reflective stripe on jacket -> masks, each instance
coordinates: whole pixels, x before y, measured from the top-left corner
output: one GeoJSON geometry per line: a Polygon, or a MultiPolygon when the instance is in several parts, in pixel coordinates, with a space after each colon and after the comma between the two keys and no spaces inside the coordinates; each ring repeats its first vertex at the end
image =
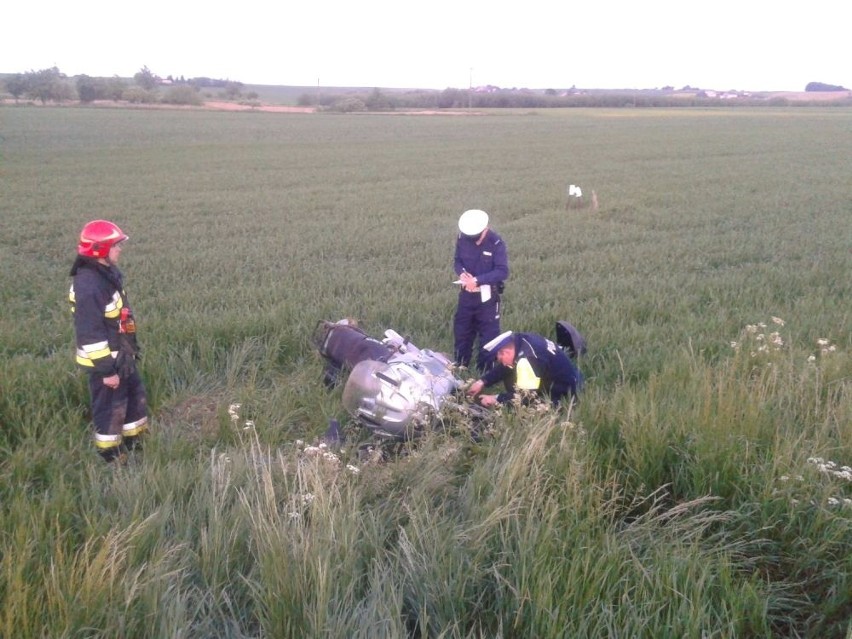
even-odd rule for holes
{"type": "Polygon", "coordinates": [[[543,336],[532,333],[517,333],[515,359],[512,368],[498,363],[481,378],[487,387],[503,379],[509,382],[512,390],[498,394],[498,401],[502,403],[512,400],[515,389],[532,390],[549,394],[553,402],[557,403],[567,394],[576,395],[582,386],[583,378],[578,368],[556,344],[543,336]]]}
{"type": "Polygon", "coordinates": [[[122,277],[117,268],[103,265],[94,260],[79,257],[72,269],[73,280],[69,293],[69,301],[74,318],[76,345],[76,363],[85,370],[105,376],[109,376],[117,372],[116,362],[121,345],[121,339],[119,327],[122,308],[127,308],[127,300],[122,285],[122,277]]]}

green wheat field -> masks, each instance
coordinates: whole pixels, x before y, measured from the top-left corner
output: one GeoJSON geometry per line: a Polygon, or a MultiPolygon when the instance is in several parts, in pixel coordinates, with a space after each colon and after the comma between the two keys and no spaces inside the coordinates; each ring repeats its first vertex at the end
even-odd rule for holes
{"type": "Polygon", "coordinates": [[[278,638],[283,637],[602,638],[852,637],[852,110],[847,108],[585,109],[472,113],[452,116],[295,114],[4,106],[0,111],[0,632],[3,638],[278,638]],[[569,320],[586,336],[590,350],[579,362],[588,382],[580,405],[570,415],[520,407],[497,414],[486,437],[470,438],[464,418],[447,417],[416,442],[359,455],[371,436],[345,419],[340,389],[326,390],[311,336],[318,321],[354,318],[373,336],[391,327],[421,346],[451,353],[455,292],[451,265],[457,218],[466,208],[484,208],[507,243],[512,271],[504,299],[503,328],[552,335],[556,320],[569,320]],[[115,470],[101,462],[90,441],[87,387],[74,366],[68,276],[81,226],[96,217],[114,220],[131,236],[121,262],[137,317],[152,418],[144,452],[115,470]],[[310,455],[332,417],[343,421],[348,439],[339,451],[310,455]],[[568,184],[579,185],[599,206],[567,207],[568,184]]]}

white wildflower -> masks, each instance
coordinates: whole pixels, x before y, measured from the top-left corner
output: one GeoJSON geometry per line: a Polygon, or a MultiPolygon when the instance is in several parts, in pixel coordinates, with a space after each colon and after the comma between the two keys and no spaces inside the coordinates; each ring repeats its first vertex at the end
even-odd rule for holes
{"type": "Polygon", "coordinates": [[[822,346],[820,347],[826,346],[829,344],[829,340],[824,338],[818,338],[816,342],[818,346],[822,346]]]}
{"type": "Polygon", "coordinates": [[[310,504],[314,501],[315,497],[312,493],[306,493],[302,495],[301,496],[302,502],[305,504],[310,504]]]}
{"type": "Polygon", "coordinates": [[[360,473],[360,469],[357,467],[351,464],[347,464],[346,469],[348,471],[351,473],[356,475],[360,473]]]}
{"type": "Polygon", "coordinates": [[[835,507],[840,505],[840,503],[838,499],[833,497],[829,497],[827,500],[827,504],[832,507],[835,507]]]}
{"type": "Polygon", "coordinates": [[[755,325],[748,325],[747,324],[746,329],[747,332],[752,334],[757,332],[757,326],[755,325]]]}
{"type": "Polygon", "coordinates": [[[300,448],[304,446],[304,441],[300,439],[298,439],[297,441],[296,439],[295,445],[300,448]]]}
{"type": "Polygon", "coordinates": [[[807,361],[810,363],[812,363],[816,361],[816,356],[814,355],[810,355],[807,361]]]}
{"type": "Polygon", "coordinates": [[[784,482],[785,482],[789,481],[789,477],[785,475],[783,475],[779,477],[779,481],[784,482]]]}
{"type": "Polygon", "coordinates": [[[774,323],[780,326],[784,326],[785,324],[784,320],[780,318],[776,317],[773,316],[771,319],[773,323],[774,323]]]}
{"type": "Polygon", "coordinates": [[[735,350],[738,350],[739,346],[738,342],[734,341],[731,341],[730,344],[731,348],[735,350]]]}

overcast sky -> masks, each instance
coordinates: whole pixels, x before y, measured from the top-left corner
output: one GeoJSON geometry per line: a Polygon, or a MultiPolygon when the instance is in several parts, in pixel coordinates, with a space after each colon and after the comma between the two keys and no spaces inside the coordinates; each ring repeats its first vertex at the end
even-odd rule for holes
{"type": "Polygon", "coordinates": [[[401,0],[245,0],[229,3],[192,0],[132,2],[97,0],[21,0],[7,2],[2,12],[4,27],[0,43],[0,73],[36,70],[57,66],[66,75],[130,77],[145,65],[158,76],[227,78],[249,84],[440,88],[494,85],[506,88],[645,88],[694,86],[706,89],[801,91],[811,80],[852,88],[850,24],[841,0],[814,0],[793,3],[759,0],[677,0],[530,0],[509,3],[496,0],[435,0],[420,3],[401,0]]]}

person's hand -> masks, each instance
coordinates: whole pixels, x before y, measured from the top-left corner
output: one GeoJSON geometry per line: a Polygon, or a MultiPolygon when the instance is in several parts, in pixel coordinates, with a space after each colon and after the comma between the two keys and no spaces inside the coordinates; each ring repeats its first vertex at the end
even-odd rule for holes
{"type": "Polygon", "coordinates": [[[473,396],[477,395],[481,391],[484,386],[484,382],[482,380],[478,380],[473,382],[467,390],[466,393],[469,396],[473,396]]]}
{"type": "Polygon", "coordinates": [[[480,404],[485,407],[492,407],[498,404],[497,395],[483,395],[479,397],[480,404]]]}
{"type": "Polygon", "coordinates": [[[475,290],[478,286],[475,276],[471,275],[464,270],[459,277],[463,287],[466,291],[471,292],[475,292],[475,290]]]}
{"type": "Polygon", "coordinates": [[[120,384],[120,378],[118,374],[114,374],[110,376],[103,378],[103,384],[112,389],[117,389],[120,384]]]}

